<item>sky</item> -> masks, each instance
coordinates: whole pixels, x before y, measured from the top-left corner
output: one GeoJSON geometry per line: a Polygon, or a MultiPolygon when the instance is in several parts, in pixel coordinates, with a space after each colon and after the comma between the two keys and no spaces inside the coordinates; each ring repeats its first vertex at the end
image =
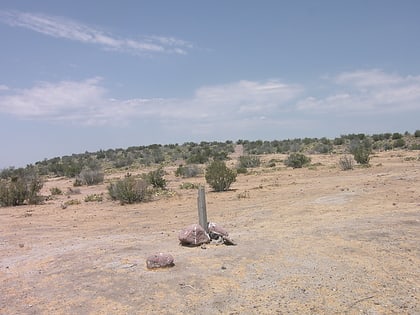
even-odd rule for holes
{"type": "Polygon", "coordinates": [[[0,169],[11,166],[20,167],[45,159],[77,153],[144,145],[210,141],[264,140],[323,137],[332,138],[351,133],[415,132],[420,126],[420,0],[357,0],[347,1],[325,0],[263,0],[200,1],[192,0],[127,0],[123,1],[85,0],[60,1],[52,0],[1,0],[0,5],[0,169]]]}

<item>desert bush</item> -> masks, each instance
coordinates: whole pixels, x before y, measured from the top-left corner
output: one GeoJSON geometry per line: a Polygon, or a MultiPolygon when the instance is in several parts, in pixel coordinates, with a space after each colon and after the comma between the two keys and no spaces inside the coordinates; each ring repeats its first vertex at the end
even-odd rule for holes
{"type": "Polygon", "coordinates": [[[155,188],[160,188],[165,189],[166,187],[166,181],[164,178],[165,172],[162,167],[157,168],[159,169],[150,172],[145,175],[144,178],[148,184],[152,185],[154,189],[155,188]]]}
{"type": "Polygon", "coordinates": [[[183,182],[180,186],[180,189],[198,189],[199,187],[199,185],[197,184],[192,183],[188,182],[184,183],[183,182]]]}
{"type": "Polygon", "coordinates": [[[345,171],[346,170],[352,170],[354,167],[354,161],[352,157],[347,155],[342,156],[339,161],[339,166],[341,170],[345,171]]]}
{"type": "Polygon", "coordinates": [[[233,182],[235,182],[237,174],[234,170],[229,169],[223,161],[213,161],[206,169],[205,178],[207,183],[217,192],[224,191],[228,190],[233,182]]]}
{"type": "Polygon", "coordinates": [[[401,148],[405,146],[406,144],[405,140],[401,138],[394,140],[393,146],[395,147],[393,148],[401,148]]]}
{"type": "Polygon", "coordinates": [[[150,195],[148,189],[148,185],[146,181],[142,179],[137,179],[128,174],[125,178],[116,182],[112,183],[108,186],[108,191],[110,196],[112,200],[118,200],[122,204],[130,204],[139,202],[146,201],[150,195]]]}
{"type": "Polygon", "coordinates": [[[74,188],[68,187],[66,194],[67,195],[74,195],[81,194],[81,192],[79,188],[74,188]]]}
{"type": "Polygon", "coordinates": [[[62,190],[56,187],[52,187],[54,188],[50,188],[50,191],[51,195],[60,195],[62,194],[62,190]]]}
{"type": "Polygon", "coordinates": [[[255,155],[247,155],[243,156],[240,156],[239,159],[238,164],[238,168],[251,168],[258,167],[262,164],[261,163],[260,157],[259,157],[255,155]]]}
{"type": "Polygon", "coordinates": [[[285,165],[289,167],[296,168],[302,168],[302,167],[307,165],[310,163],[311,159],[303,154],[299,153],[291,153],[284,162],[285,165]]]}
{"type": "Polygon", "coordinates": [[[104,174],[102,170],[98,168],[92,169],[88,168],[84,168],[80,173],[78,177],[77,177],[74,185],[76,186],[76,184],[79,180],[79,183],[85,184],[89,186],[99,184],[103,182],[104,180],[104,174]]]}
{"type": "Polygon", "coordinates": [[[418,138],[419,136],[420,138],[420,130],[416,130],[414,133],[414,137],[418,138]]]}
{"type": "Polygon", "coordinates": [[[38,204],[42,202],[42,198],[39,193],[43,186],[43,181],[35,171],[28,169],[30,170],[22,170],[21,175],[15,175],[8,179],[4,179],[0,180],[0,206],[17,206],[25,204],[23,203],[32,204],[38,204]]]}
{"type": "Polygon", "coordinates": [[[400,133],[396,132],[392,134],[392,138],[393,140],[402,139],[403,135],[400,133]]]}
{"type": "Polygon", "coordinates": [[[198,166],[194,164],[189,164],[191,165],[179,165],[179,166],[175,172],[175,175],[178,177],[189,178],[198,176],[201,172],[201,170],[198,166]]]}
{"type": "Polygon", "coordinates": [[[367,139],[362,140],[364,141],[360,141],[355,139],[351,141],[349,149],[350,152],[353,156],[356,162],[363,165],[368,165],[370,160],[370,155],[372,151],[372,149],[371,142],[367,139]]]}
{"type": "Polygon", "coordinates": [[[247,168],[243,167],[237,167],[236,169],[236,173],[239,174],[246,174],[248,172],[247,168]]]}
{"type": "Polygon", "coordinates": [[[89,194],[91,195],[87,195],[84,199],[85,202],[102,202],[103,200],[103,195],[101,194],[89,194]]]}
{"type": "Polygon", "coordinates": [[[68,200],[65,202],[64,203],[65,206],[78,205],[82,204],[81,203],[81,201],[77,199],[72,199],[68,200]]]}
{"type": "Polygon", "coordinates": [[[245,199],[250,198],[250,194],[249,191],[246,190],[242,192],[237,194],[237,198],[240,199],[245,199]]]}

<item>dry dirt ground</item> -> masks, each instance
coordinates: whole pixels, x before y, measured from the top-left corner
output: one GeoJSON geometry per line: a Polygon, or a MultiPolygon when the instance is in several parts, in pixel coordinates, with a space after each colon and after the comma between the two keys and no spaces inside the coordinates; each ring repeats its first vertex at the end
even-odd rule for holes
{"type": "MultiPolygon", "coordinates": [[[[182,179],[173,177],[175,166],[165,168],[168,173],[166,177],[171,193],[147,203],[123,206],[108,200],[101,202],[83,202],[85,196],[106,191],[106,184],[92,187],[81,187],[81,194],[57,197],[43,205],[0,208],[0,314],[420,314],[420,164],[418,151],[396,151],[376,154],[372,159],[370,168],[357,168],[351,171],[341,171],[337,165],[339,155],[314,155],[311,162],[317,165],[302,169],[289,169],[279,162],[275,168],[261,167],[239,177],[228,192],[216,193],[206,189],[208,220],[219,223],[229,231],[237,246],[213,245],[195,248],[181,247],[176,236],[182,228],[197,221],[197,190],[179,189],[182,182],[205,183],[204,178],[182,179]],[[156,271],[147,270],[145,263],[147,256],[156,252],[165,252],[174,255],[175,264],[173,268],[156,271]],[[60,208],[61,201],[80,199],[81,204],[60,208]]],[[[50,179],[44,186],[44,195],[48,195],[50,188],[57,187],[65,190],[73,185],[69,179],[50,179]]],[[[263,156],[264,161],[274,158],[280,160],[285,156],[263,156]]]]}

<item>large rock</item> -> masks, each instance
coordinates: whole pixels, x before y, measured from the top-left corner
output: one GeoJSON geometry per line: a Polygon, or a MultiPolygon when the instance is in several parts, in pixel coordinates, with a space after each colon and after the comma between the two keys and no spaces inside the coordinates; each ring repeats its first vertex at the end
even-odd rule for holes
{"type": "Polygon", "coordinates": [[[147,268],[149,269],[164,268],[173,267],[174,265],[174,259],[172,255],[164,253],[158,253],[149,256],[146,261],[147,268]]]}
{"type": "Polygon", "coordinates": [[[194,224],[184,228],[184,229],[179,232],[178,238],[182,245],[187,246],[198,246],[210,242],[210,238],[209,236],[203,228],[198,224],[194,224]]]}

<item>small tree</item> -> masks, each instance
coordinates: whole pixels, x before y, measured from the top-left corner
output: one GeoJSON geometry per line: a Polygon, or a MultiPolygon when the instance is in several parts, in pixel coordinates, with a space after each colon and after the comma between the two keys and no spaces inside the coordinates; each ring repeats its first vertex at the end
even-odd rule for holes
{"type": "Polygon", "coordinates": [[[206,169],[205,177],[206,181],[216,192],[225,191],[229,189],[232,183],[236,181],[236,177],[237,175],[235,171],[230,169],[226,166],[225,162],[221,161],[213,161],[206,169]]]}
{"type": "Polygon", "coordinates": [[[303,154],[299,153],[293,153],[288,156],[288,157],[284,162],[286,166],[296,168],[301,168],[306,165],[310,163],[311,159],[303,154]]]}

